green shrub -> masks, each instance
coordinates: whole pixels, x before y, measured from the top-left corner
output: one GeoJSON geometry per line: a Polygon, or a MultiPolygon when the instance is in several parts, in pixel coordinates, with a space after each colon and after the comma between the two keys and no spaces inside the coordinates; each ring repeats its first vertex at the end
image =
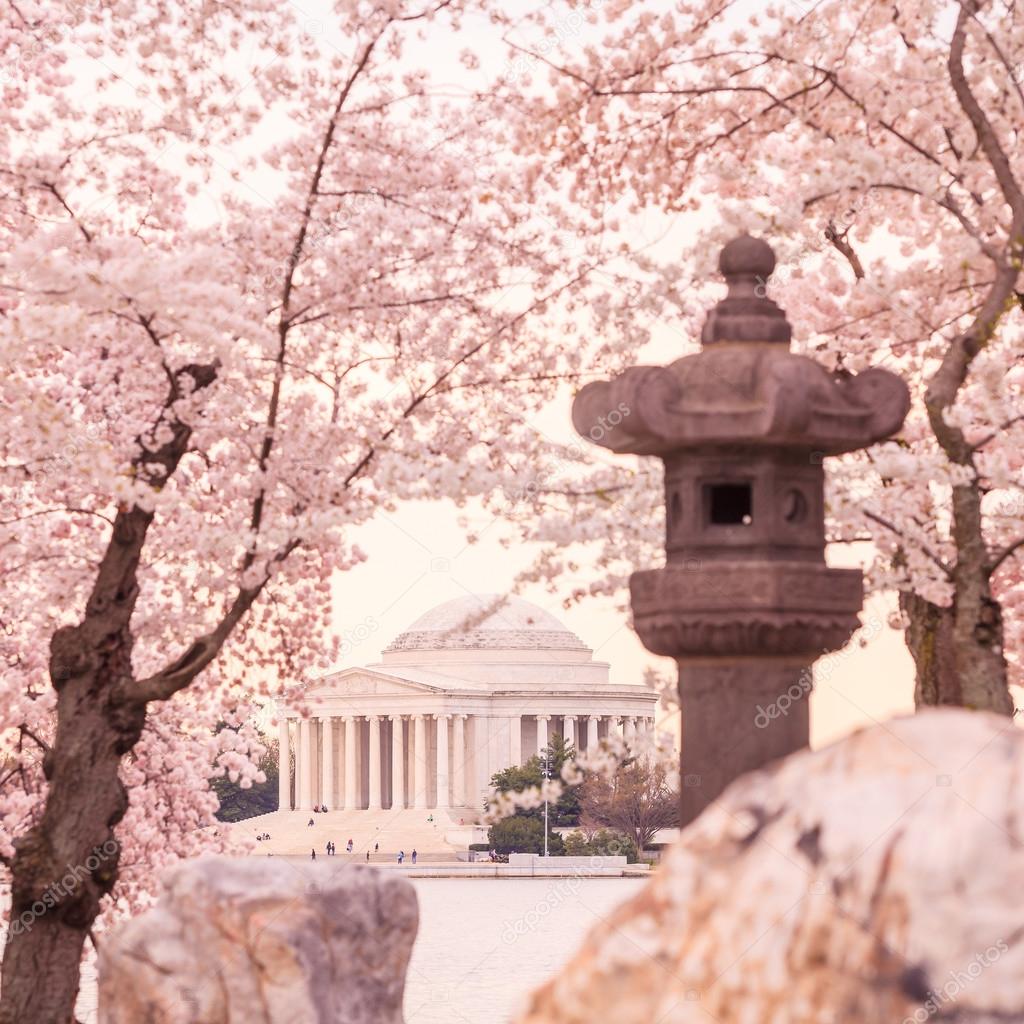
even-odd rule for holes
{"type": "Polygon", "coordinates": [[[613,830],[601,829],[588,840],[582,832],[574,831],[564,836],[564,850],[566,856],[627,856],[627,863],[636,863],[639,859],[636,844],[631,838],[613,830]]]}
{"type": "MultiPolygon", "coordinates": [[[[543,823],[540,819],[517,816],[512,816],[497,823],[489,828],[489,848],[502,855],[513,853],[531,853],[544,854],[544,834],[543,823]]],[[[552,855],[561,855],[564,849],[561,837],[556,833],[548,832],[548,852],[552,855]]]]}
{"type": "Polygon", "coordinates": [[[584,834],[578,831],[574,831],[563,836],[564,849],[566,856],[587,856],[590,852],[590,845],[584,834]]]}

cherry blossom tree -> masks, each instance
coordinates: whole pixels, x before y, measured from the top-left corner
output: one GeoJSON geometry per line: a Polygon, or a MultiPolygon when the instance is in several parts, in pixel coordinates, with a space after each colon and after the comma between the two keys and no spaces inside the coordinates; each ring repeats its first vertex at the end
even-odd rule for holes
{"type": "Polygon", "coordinates": [[[610,778],[600,773],[592,773],[586,776],[581,792],[581,821],[586,829],[609,828],[629,836],[635,842],[641,858],[659,830],[678,826],[680,818],[677,768],[657,761],[632,758],[622,763],[610,778]]]}
{"type": "Polygon", "coordinates": [[[0,858],[10,873],[12,905],[3,965],[0,1023],[71,1021],[84,942],[103,910],[138,904],[161,863],[217,845],[209,763],[244,785],[256,779],[262,746],[249,716],[253,704],[331,664],[330,579],[363,559],[352,528],[403,499],[472,496],[494,488],[510,456],[537,446],[529,416],[582,367],[630,353],[641,330],[625,311],[637,299],[629,280],[609,270],[598,233],[565,244],[558,198],[527,193],[493,96],[443,92],[405,56],[429,32],[452,34],[467,10],[463,0],[339,0],[328,28],[273,0],[178,6],[158,0],[50,0],[12,4],[2,33],[4,112],[0,141],[0,408],[0,655],[4,664],[0,718],[0,858]],[[616,302],[587,303],[587,283],[595,266],[616,279],[616,302]]]}
{"type": "MultiPolygon", "coordinates": [[[[781,265],[766,286],[789,314],[802,350],[844,373],[883,363],[910,381],[916,404],[899,438],[837,464],[828,500],[833,541],[873,538],[877,555],[869,571],[872,586],[898,589],[907,642],[917,665],[917,703],[962,705],[1011,713],[1010,683],[1021,679],[1020,561],[1024,544],[1022,325],[1024,228],[1024,18],[1019,5],[1001,0],[925,0],[896,6],[846,0],[750,7],[726,0],[709,3],[612,0],[548,5],[506,29],[512,51],[527,71],[508,86],[528,115],[519,122],[521,148],[558,157],[537,173],[538,180],[562,184],[591,215],[619,196],[623,223],[654,209],[682,222],[689,262],[668,267],[663,290],[680,306],[683,331],[693,338],[711,298],[705,286],[720,245],[743,228],[766,235],[777,248],[781,265]]],[[[536,571],[566,568],[566,498],[577,523],[591,521],[612,586],[661,548],[653,475],[635,463],[618,469],[603,462],[592,474],[565,472],[540,481],[520,512],[530,535],[558,539],[536,571]]]]}

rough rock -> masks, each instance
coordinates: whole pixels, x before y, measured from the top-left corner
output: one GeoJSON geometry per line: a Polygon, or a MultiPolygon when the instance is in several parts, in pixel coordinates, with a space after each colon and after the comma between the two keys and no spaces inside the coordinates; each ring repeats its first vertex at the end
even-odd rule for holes
{"type": "Polygon", "coordinates": [[[419,919],[414,889],[408,881],[360,865],[298,864],[272,859],[205,857],[177,868],[165,881],[163,895],[153,908],[116,929],[102,944],[99,970],[100,1024],[386,1024],[401,1024],[405,975],[419,919]]]}
{"type": "Polygon", "coordinates": [[[1024,885],[1024,733],[1006,718],[961,710],[933,710],[864,730],[822,751],[801,753],[739,779],[681,835],[679,842],[647,886],[594,929],[569,965],[533,996],[517,1024],[716,1024],[844,1024],[955,1021],[966,1024],[1024,1021],[1024,923],[1019,908],[1024,885]]]}

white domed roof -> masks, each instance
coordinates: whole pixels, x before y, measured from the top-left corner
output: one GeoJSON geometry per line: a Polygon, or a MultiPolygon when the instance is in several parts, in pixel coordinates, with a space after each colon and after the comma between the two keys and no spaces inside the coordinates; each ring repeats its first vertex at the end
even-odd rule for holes
{"type": "Polygon", "coordinates": [[[581,640],[555,617],[541,608],[519,597],[494,594],[461,597],[442,603],[424,614],[386,648],[383,653],[424,650],[541,650],[545,649],[588,650],[581,640]]]}

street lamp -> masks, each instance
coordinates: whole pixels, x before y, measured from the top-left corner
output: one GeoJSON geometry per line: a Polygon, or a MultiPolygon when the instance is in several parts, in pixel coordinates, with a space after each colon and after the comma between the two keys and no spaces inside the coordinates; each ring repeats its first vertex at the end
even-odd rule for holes
{"type": "MultiPolygon", "coordinates": [[[[548,859],[548,835],[549,831],[548,820],[548,792],[546,786],[542,786],[544,794],[544,857],[548,859]]],[[[542,766],[542,777],[546,782],[550,777],[550,748],[545,748],[541,762],[542,766]]]]}

